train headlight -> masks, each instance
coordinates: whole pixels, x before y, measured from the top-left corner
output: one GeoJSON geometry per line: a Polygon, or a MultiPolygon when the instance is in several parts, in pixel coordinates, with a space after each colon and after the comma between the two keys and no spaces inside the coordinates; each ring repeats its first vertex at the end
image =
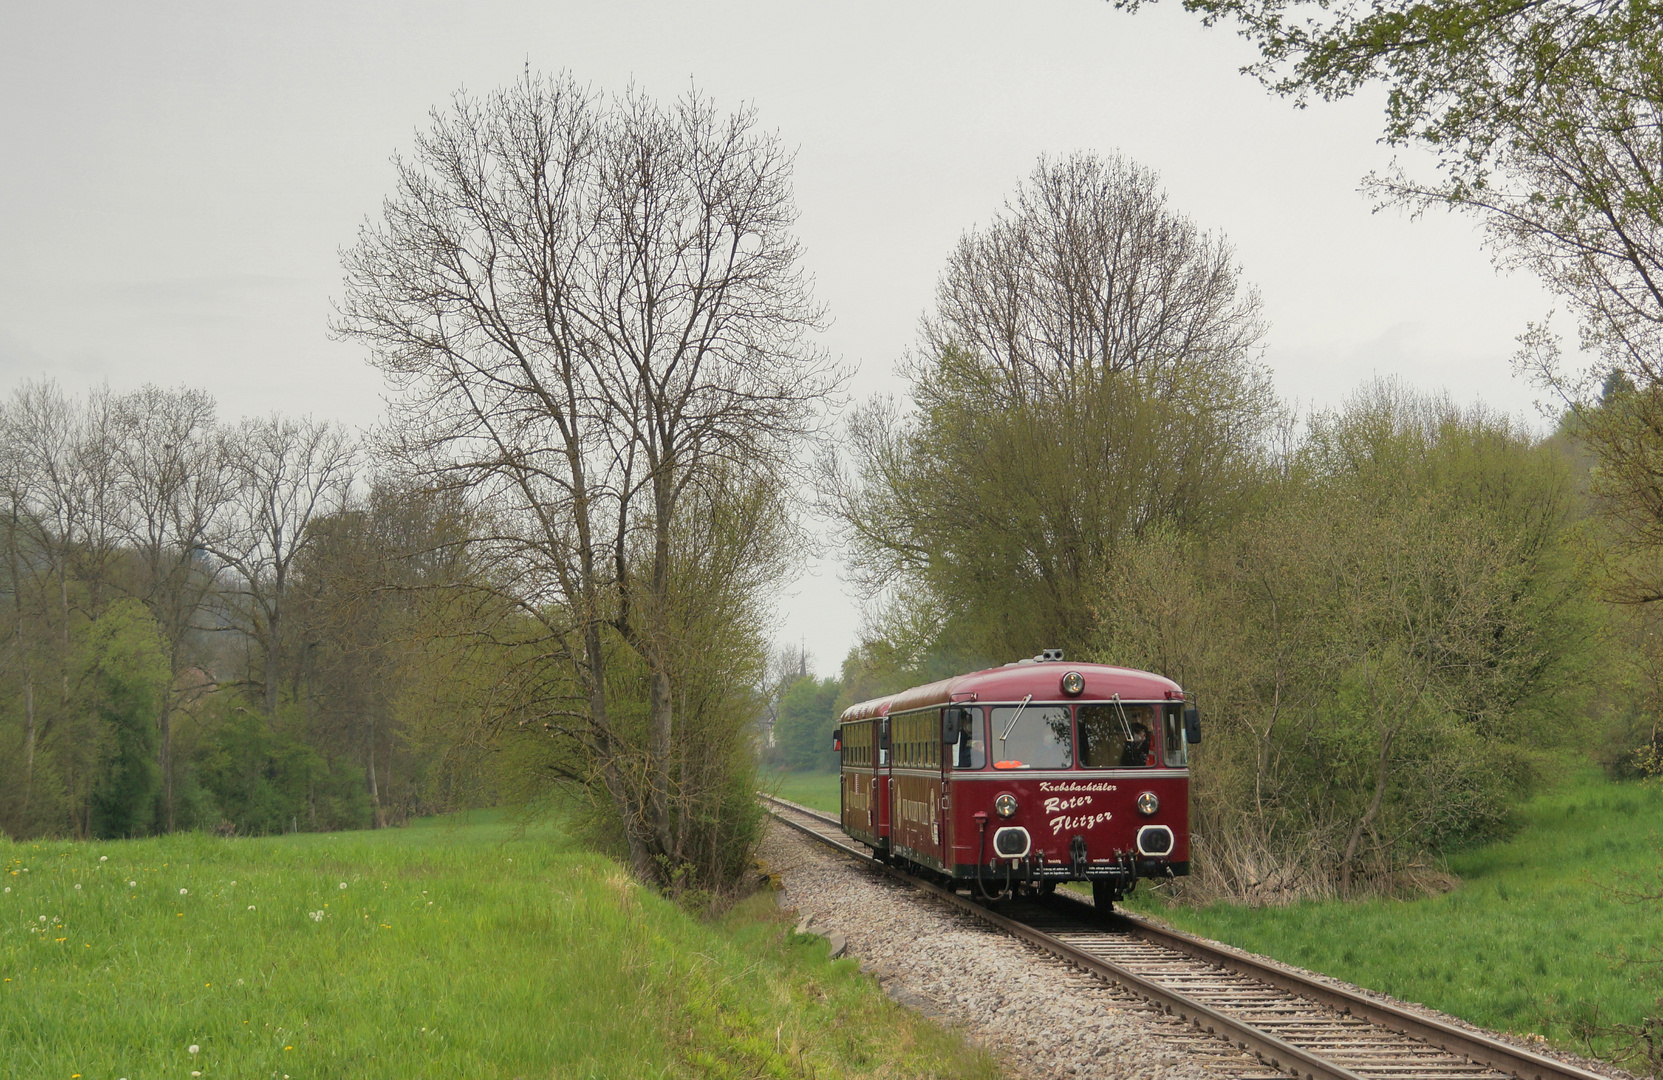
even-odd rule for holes
{"type": "Polygon", "coordinates": [[[1136,801],[1136,807],[1139,813],[1145,816],[1152,816],[1158,811],[1160,803],[1157,796],[1154,792],[1146,791],[1138,795],[1136,801]]]}
{"type": "Polygon", "coordinates": [[[1018,808],[1018,803],[1014,796],[1007,792],[997,796],[994,801],[994,808],[999,817],[1007,819],[1015,815],[1018,808]]]}
{"type": "Polygon", "coordinates": [[[1031,848],[1031,837],[1025,828],[1007,826],[996,830],[993,840],[995,851],[999,857],[1019,859],[1027,855],[1031,848]]]}
{"type": "Polygon", "coordinates": [[[1064,693],[1072,696],[1082,694],[1085,684],[1083,676],[1079,671],[1069,671],[1062,677],[1061,686],[1064,693]]]}
{"type": "Polygon", "coordinates": [[[1140,828],[1136,836],[1136,846],[1138,853],[1147,857],[1161,857],[1170,855],[1174,845],[1174,837],[1172,831],[1164,825],[1147,825],[1140,828]]]}

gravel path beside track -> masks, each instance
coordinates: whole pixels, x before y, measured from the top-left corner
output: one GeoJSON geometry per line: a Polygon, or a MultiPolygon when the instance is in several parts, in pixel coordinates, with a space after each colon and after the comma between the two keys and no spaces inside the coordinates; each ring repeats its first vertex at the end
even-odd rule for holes
{"type": "Polygon", "coordinates": [[[962,1030],[979,1043],[1003,1055],[1014,1075],[1032,1078],[1109,1077],[1136,1080],[1221,1080],[1225,1077],[1265,1078],[1277,1075],[1223,1041],[1194,1031],[1128,994],[943,905],[935,903],[776,823],[758,853],[785,883],[781,903],[795,908],[814,934],[842,933],[848,949],[897,1001],[962,1030]]]}

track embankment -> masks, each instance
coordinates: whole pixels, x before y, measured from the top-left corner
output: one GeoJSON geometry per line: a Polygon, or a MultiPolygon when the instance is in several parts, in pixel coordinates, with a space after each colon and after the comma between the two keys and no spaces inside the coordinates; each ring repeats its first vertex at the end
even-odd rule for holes
{"type": "Polygon", "coordinates": [[[897,1000],[961,1027],[979,1041],[1007,1053],[1015,1069],[1029,1076],[1202,1077],[1295,1076],[1321,1080],[1599,1080],[1624,1074],[1585,1067],[1338,983],[1119,914],[1105,920],[1085,902],[1062,897],[1000,904],[996,912],[875,863],[864,847],[841,835],[833,818],[806,808],[770,799],[770,811],[791,829],[773,829],[764,855],[782,873],[787,898],[816,933],[837,933],[897,1000]]]}

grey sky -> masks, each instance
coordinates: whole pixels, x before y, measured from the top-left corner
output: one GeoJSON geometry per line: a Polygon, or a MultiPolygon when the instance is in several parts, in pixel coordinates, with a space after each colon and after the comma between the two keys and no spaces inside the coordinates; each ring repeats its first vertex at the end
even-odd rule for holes
{"type": "MultiPolygon", "coordinates": [[[[1380,97],[1295,110],[1235,71],[1252,57],[1227,30],[1206,30],[1172,3],[1129,17],[1101,1],[794,4],[763,0],[695,3],[26,3],[0,1],[0,390],[46,373],[77,390],[102,380],[121,390],[149,381],[209,389],[228,418],[275,409],[370,425],[379,413],[381,384],[356,347],[326,339],[329,298],[339,292],[338,253],[392,185],[388,156],[456,89],[491,90],[523,68],[566,69],[603,91],[637,87],[668,98],[695,84],[724,107],[748,101],[798,154],[797,191],[809,269],[834,320],[822,343],[858,371],[855,394],[902,390],[891,367],[910,343],[947,253],[962,232],[989,217],[1042,153],[1117,149],[1160,173],[1175,207],[1230,238],[1273,323],[1267,360],[1284,395],[1310,406],[1338,404],[1361,380],[1384,374],[1526,415],[1536,394],[1509,374],[1514,336],[1553,305],[1528,275],[1497,275],[1466,220],[1373,212],[1357,181],[1391,159],[1377,143],[1380,97]]],[[[783,597],[779,638],[805,643],[829,674],[853,640],[859,613],[828,562],[783,597]]]]}

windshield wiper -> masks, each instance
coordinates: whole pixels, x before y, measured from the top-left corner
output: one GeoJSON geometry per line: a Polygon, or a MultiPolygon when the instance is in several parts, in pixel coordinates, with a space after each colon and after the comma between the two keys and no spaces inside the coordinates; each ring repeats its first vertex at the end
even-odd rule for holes
{"type": "Polygon", "coordinates": [[[1000,758],[1004,758],[1004,745],[1020,716],[1032,698],[1032,694],[1028,694],[1018,707],[1000,737],[1000,758]]]}
{"type": "Polygon", "coordinates": [[[1126,740],[1129,743],[1133,741],[1133,735],[1125,712],[1120,700],[1118,693],[1115,693],[1111,699],[1115,705],[1121,721],[1126,740]]]}

